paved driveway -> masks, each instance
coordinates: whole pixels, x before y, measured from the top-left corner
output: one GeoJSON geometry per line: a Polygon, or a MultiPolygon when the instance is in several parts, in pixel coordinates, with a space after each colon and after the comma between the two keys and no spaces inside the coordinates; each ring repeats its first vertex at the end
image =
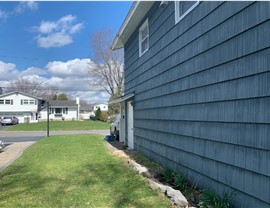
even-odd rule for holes
{"type": "MultiPolygon", "coordinates": [[[[0,131],[0,140],[2,140],[4,142],[19,142],[36,141],[42,138],[47,137],[47,132],[45,131],[18,131],[14,132],[4,131],[0,131]]],[[[79,131],[50,131],[50,135],[67,135],[86,134],[96,134],[105,135],[109,134],[109,130],[81,130],[79,131]]]]}

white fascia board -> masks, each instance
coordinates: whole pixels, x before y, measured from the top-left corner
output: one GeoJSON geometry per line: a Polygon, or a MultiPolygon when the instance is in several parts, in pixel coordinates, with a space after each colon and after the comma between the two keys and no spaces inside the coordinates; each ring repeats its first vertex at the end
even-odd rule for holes
{"type": "Polygon", "coordinates": [[[129,94],[128,94],[114,100],[108,101],[108,104],[112,104],[119,103],[123,102],[132,98],[135,96],[135,93],[131,93],[129,94]]]}
{"type": "Polygon", "coordinates": [[[135,1],[130,9],[128,14],[119,30],[114,39],[111,47],[113,51],[124,47],[124,45],[128,39],[132,34],[137,27],[138,25],[144,17],[145,15],[150,9],[154,3],[154,1],[135,1]]]}

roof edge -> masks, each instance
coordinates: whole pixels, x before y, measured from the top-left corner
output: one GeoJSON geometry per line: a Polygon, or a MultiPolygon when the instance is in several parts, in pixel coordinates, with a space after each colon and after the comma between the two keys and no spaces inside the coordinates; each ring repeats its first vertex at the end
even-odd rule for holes
{"type": "Polygon", "coordinates": [[[125,41],[129,38],[136,28],[141,20],[150,9],[154,3],[154,1],[134,1],[125,19],[115,37],[112,44],[111,49],[114,50],[120,49],[124,47],[125,41]],[[123,35],[126,35],[125,40],[123,40],[123,35]]]}
{"type": "Polygon", "coordinates": [[[135,93],[131,93],[123,96],[107,102],[109,103],[107,104],[114,104],[123,102],[128,100],[134,97],[135,95],[135,93]]]}
{"type": "Polygon", "coordinates": [[[37,99],[42,100],[42,98],[34,96],[35,95],[30,95],[30,94],[18,91],[11,91],[13,92],[3,93],[5,94],[0,94],[0,97],[3,97],[17,93],[30,97],[37,99]]]}

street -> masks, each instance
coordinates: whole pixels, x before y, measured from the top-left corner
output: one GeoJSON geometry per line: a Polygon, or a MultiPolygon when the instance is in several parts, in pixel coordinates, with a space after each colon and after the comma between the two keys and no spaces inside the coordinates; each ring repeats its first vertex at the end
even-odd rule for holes
{"type": "MultiPolygon", "coordinates": [[[[47,136],[47,132],[45,131],[19,131],[15,132],[9,131],[4,131],[2,130],[9,127],[7,126],[3,127],[2,125],[0,128],[0,140],[7,143],[21,142],[36,141],[47,136]]],[[[77,131],[50,131],[50,135],[65,135],[84,134],[96,134],[105,135],[109,134],[109,130],[79,130],[77,131]]]]}

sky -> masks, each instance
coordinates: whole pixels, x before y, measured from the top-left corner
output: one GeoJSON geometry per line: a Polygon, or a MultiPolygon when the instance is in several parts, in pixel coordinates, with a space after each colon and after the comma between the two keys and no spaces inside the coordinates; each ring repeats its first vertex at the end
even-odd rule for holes
{"type": "Polygon", "coordinates": [[[57,86],[60,92],[64,92],[73,97],[78,96],[82,99],[92,103],[106,103],[110,96],[105,92],[96,92],[91,84],[91,75],[88,68],[94,53],[91,49],[91,36],[98,31],[111,29],[115,35],[123,22],[132,4],[132,1],[76,1],[64,1],[52,2],[54,1],[28,2],[6,2],[0,1],[0,86],[4,89],[10,82],[24,78],[38,82],[43,87],[53,87],[57,86]]]}

